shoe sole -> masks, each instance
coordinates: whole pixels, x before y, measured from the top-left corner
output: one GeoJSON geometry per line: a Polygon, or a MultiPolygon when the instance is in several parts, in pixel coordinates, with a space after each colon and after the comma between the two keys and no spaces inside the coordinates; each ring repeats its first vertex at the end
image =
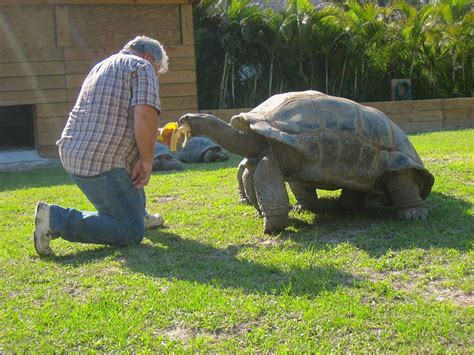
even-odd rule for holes
{"type": "Polygon", "coordinates": [[[38,255],[43,256],[47,256],[52,254],[52,250],[51,249],[46,253],[42,253],[38,250],[37,245],[38,238],[37,233],[36,226],[38,223],[38,216],[37,218],[38,211],[40,204],[38,203],[35,210],[35,229],[33,234],[34,240],[34,246],[36,251],[38,255]]]}

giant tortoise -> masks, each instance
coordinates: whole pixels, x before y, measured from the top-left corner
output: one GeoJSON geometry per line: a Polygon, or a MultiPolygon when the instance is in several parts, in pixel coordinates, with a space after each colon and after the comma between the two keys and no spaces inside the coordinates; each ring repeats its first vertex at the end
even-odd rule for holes
{"type": "Polygon", "coordinates": [[[316,189],[334,190],[343,189],[338,202],[341,208],[352,210],[367,207],[367,194],[382,194],[387,205],[397,207],[399,216],[404,219],[426,219],[428,211],[424,201],[430,192],[435,179],[427,170],[404,132],[380,111],[343,98],[330,96],[316,91],[303,91],[274,95],[249,112],[234,116],[229,124],[212,115],[199,113],[183,115],[178,122],[188,126],[192,135],[208,135],[229,151],[247,158],[241,166],[240,171],[246,194],[264,219],[264,233],[281,232],[288,224],[289,200],[285,185],[287,181],[297,200],[296,208],[314,210],[317,202],[316,189]]]}
{"type": "Polygon", "coordinates": [[[176,153],[176,158],[180,161],[186,163],[206,162],[207,163],[218,161],[224,161],[228,160],[228,157],[222,149],[221,147],[208,137],[204,136],[194,136],[189,138],[183,148],[176,153]]]}
{"type": "Polygon", "coordinates": [[[152,166],[153,171],[172,170],[183,170],[184,168],[183,163],[176,159],[170,151],[169,147],[167,145],[157,142],[155,148],[153,159],[152,166]]]}

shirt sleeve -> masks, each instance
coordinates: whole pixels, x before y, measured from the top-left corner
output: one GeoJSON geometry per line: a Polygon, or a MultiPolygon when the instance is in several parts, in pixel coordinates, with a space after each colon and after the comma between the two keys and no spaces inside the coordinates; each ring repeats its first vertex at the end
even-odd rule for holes
{"type": "Polygon", "coordinates": [[[147,62],[148,63],[139,63],[132,75],[132,90],[131,105],[132,107],[140,104],[148,105],[156,108],[161,113],[161,104],[159,94],[159,84],[154,70],[151,64],[147,62]]]}

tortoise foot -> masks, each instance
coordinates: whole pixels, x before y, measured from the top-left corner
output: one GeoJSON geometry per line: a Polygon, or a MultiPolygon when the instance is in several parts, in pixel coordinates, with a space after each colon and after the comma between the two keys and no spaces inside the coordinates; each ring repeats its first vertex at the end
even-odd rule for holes
{"type": "Polygon", "coordinates": [[[287,226],[289,222],[289,218],[288,215],[283,216],[279,215],[281,216],[268,216],[264,217],[264,233],[267,234],[276,234],[284,230],[287,226]]]}
{"type": "Polygon", "coordinates": [[[250,202],[246,197],[242,197],[239,199],[239,203],[242,204],[244,204],[249,205],[250,203],[250,202]]]}
{"type": "Polygon", "coordinates": [[[300,213],[306,211],[315,212],[317,208],[316,206],[300,203],[296,203],[293,207],[293,211],[300,213]]]}
{"type": "Polygon", "coordinates": [[[398,211],[398,217],[402,220],[426,220],[428,215],[428,209],[423,207],[418,207],[414,208],[410,208],[404,209],[398,211]]]}

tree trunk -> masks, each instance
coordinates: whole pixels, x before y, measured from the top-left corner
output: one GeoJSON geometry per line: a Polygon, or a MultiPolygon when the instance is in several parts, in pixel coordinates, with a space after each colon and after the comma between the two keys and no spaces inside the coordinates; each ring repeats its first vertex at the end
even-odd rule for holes
{"type": "Polygon", "coordinates": [[[340,85],[339,96],[342,96],[342,90],[344,79],[346,67],[346,59],[344,59],[343,67],[342,69],[341,80],[340,85]]]}
{"type": "Polygon", "coordinates": [[[354,100],[357,100],[357,77],[358,69],[357,64],[355,68],[354,79],[354,100]]]}
{"type": "Polygon", "coordinates": [[[271,59],[269,75],[269,83],[268,96],[269,98],[272,94],[272,90],[273,72],[273,66],[274,60],[272,52],[271,54],[271,59]]]}
{"type": "Polygon", "coordinates": [[[223,108],[223,103],[225,99],[224,97],[225,93],[226,74],[227,70],[228,52],[226,52],[224,60],[224,66],[221,81],[220,91],[219,104],[219,108],[223,108]]]}
{"type": "Polygon", "coordinates": [[[253,92],[253,105],[255,105],[256,101],[256,96],[257,86],[257,82],[258,78],[256,72],[255,75],[254,85],[253,92]]]}
{"type": "Polygon", "coordinates": [[[325,78],[326,90],[326,94],[330,95],[329,94],[329,86],[328,69],[328,65],[327,54],[325,57],[325,78]]]}
{"type": "Polygon", "coordinates": [[[235,77],[234,73],[235,67],[235,63],[232,63],[231,72],[231,90],[232,96],[233,108],[237,107],[236,106],[235,99],[235,77]]]}

